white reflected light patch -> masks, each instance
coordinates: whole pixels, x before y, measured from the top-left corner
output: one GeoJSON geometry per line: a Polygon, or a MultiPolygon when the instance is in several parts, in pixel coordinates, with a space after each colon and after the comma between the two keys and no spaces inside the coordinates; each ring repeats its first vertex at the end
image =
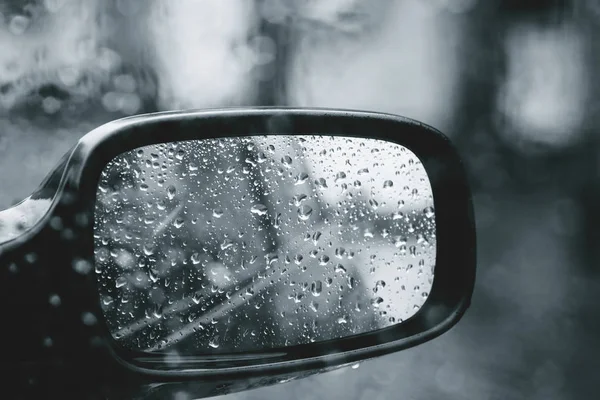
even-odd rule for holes
{"type": "Polygon", "coordinates": [[[255,52],[247,43],[248,32],[252,26],[252,3],[241,0],[205,0],[201,1],[179,0],[177,1],[160,1],[152,10],[149,29],[151,43],[155,46],[156,56],[156,68],[161,81],[160,103],[162,107],[168,109],[198,107],[210,107],[225,101],[238,102],[246,96],[252,81],[249,77],[250,71],[258,61],[255,52]]]}
{"type": "MultiPolygon", "coordinates": [[[[404,1],[391,4],[387,3],[383,11],[384,21],[363,13],[368,12],[376,13],[383,5],[355,12],[366,20],[372,19],[378,21],[365,32],[356,32],[357,24],[353,24],[354,32],[346,25],[337,26],[325,13],[319,22],[329,26],[324,39],[317,30],[306,29],[300,32],[298,47],[292,63],[293,69],[289,83],[290,103],[302,106],[317,106],[372,110],[406,115],[444,129],[449,124],[454,112],[454,95],[457,82],[458,66],[458,56],[456,46],[460,38],[460,28],[457,21],[453,20],[436,5],[415,1],[404,1]]],[[[342,10],[350,14],[351,10],[342,10]]]]}
{"type": "Polygon", "coordinates": [[[584,43],[578,31],[574,27],[556,28],[543,28],[522,25],[512,28],[505,43],[508,60],[507,79],[498,99],[500,111],[507,117],[509,126],[504,134],[529,141],[555,146],[565,146],[577,141],[582,132],[579,128],[584,116],[587,93],[586,86],[586,74],[584,54],[584,43]]]}

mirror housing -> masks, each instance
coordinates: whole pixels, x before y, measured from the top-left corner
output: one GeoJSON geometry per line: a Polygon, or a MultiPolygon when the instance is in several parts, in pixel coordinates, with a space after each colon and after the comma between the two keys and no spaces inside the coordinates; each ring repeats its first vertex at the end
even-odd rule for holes
{"type": "Polygon", "coordinates": [[[0,332],[2,342],[12,344],[0,369],[6,369],[16,362],[38,362],[63,364],[74,360],[82,365],[82,370],[101,367],[103,374],[130,374],[150,380],[238,379],[271,375],[294,374],[339,366],[391,353],[423,343],[444,333],[459,321],[469,305],[475,279],[475,227],[470,193],[464,169],[456,151],[445,136],[433,128],[406,118],[380,113],[324,109],[250,108],[156,113],[126,118],[103,125],[84,136],[70,154],[54,196],[48,199],[49,207],[37,223],[14,238],[0,243],[0,263],[2,270],[0,293],[6,311],[5,318],[17,328],[0,332]],[[158,352],[146,353],[124,348],[112,337],[100,307],[98,284],[94,270],[94,246],[93,233],[96,193],[103,168],[119,154],[152,144],[200,139],[268,135],[311,135],[316,134],[379,139],[406,147],[420,159],[429,177],[435,203],[437,239],[435,279],[427,300],[415,315],[400,324],[350,337],[295,346],[271,351],[202,356],[158,352]]]}

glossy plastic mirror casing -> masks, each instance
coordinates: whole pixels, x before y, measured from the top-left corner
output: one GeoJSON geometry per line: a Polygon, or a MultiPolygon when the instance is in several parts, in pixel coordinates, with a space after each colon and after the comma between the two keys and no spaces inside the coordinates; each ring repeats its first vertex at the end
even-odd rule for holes
{"type": "Polygon", "coordinates": [[[445,332],[459,320],[469,305],[475,278],[475,228],[470,194],[463,167],[456,152],[447,138],[437,130],[412,120],[392,115],[367,112],[320,109],[251,108],[157,113],[126,118],[103,125],[84,136],[74,148],[66,165],[59,189],[48,212],[40,222],[17,238],[0,245],[1,293],[7,329],[2,330],[2,343],[12,343],[5,362],[53,363],[59,365],[74,361],[97,368],[159,380],[196,379],[203,376],[219,379],[291,373],[325,368],[383,355],[420,344],[445,332]],[[375,138],[399,144],[408,148],[421,160],[430,179],[433,192],[437,229],[437,248],[435,277],[429,297],[417,314],[400,324],[374,332],[341,339],[263,352],[209,357],[188,357],[184,354],[131,352],[121,347],[112,338],[102,317],[93,267],[94,256],[93,223],[96,192],[101,171],[108,162],[121,153],[150,144],[208,138],[262,135],[287,135],[306,134],[375,138]],[[50,304],[48,299],[54,293],[60,297],[61,305],[50,304]],[[91,270],[73,267],[77,264],[91,266],[91,270]]]}

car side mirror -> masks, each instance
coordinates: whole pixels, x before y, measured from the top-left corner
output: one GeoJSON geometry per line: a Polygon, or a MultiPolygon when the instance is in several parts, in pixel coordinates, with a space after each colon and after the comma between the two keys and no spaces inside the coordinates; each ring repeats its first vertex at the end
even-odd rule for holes
{"type": "Polygon", "coordinates": [[[258,108],[158,113],[127,118],[106,124],[84,136],[39,192],[13,209],[0,213],[0,225],[9,226],[38,204],[40,217],[0,238],[1,294],[7,318],[24,330],[2,330],[3,343],[16,343],[5,364],[36,362],[101,366],[100,378],[118,374],[152,382],[250,379],[254,377],[309,373],[395,352],[433,339],[456,324],[469,305],[475,279],[475,228],[469,189],[460,159],[447,138],[433,128],[402,117],[376,113],[321,109],[258,108]]]}

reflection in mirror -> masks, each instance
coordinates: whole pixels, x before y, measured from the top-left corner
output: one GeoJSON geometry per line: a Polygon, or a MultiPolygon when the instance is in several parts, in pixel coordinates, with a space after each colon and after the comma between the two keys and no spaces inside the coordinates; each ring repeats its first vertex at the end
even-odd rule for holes
{"type": "Polygon", "coordinates": [[[435,216],[431,186],[423,165],[409,149],[382,140],[327,136],[255,136],[176,142],[149,146],[119,155],[104,168],[98,186],[95,216],[95,265],[104,315],[113,337],[126,347],[141,351],[174,350],[189,355],[261,351],[351,336],[398,324],[415,314],[424,303],[432,286],[436,251],[435,216]]]}

